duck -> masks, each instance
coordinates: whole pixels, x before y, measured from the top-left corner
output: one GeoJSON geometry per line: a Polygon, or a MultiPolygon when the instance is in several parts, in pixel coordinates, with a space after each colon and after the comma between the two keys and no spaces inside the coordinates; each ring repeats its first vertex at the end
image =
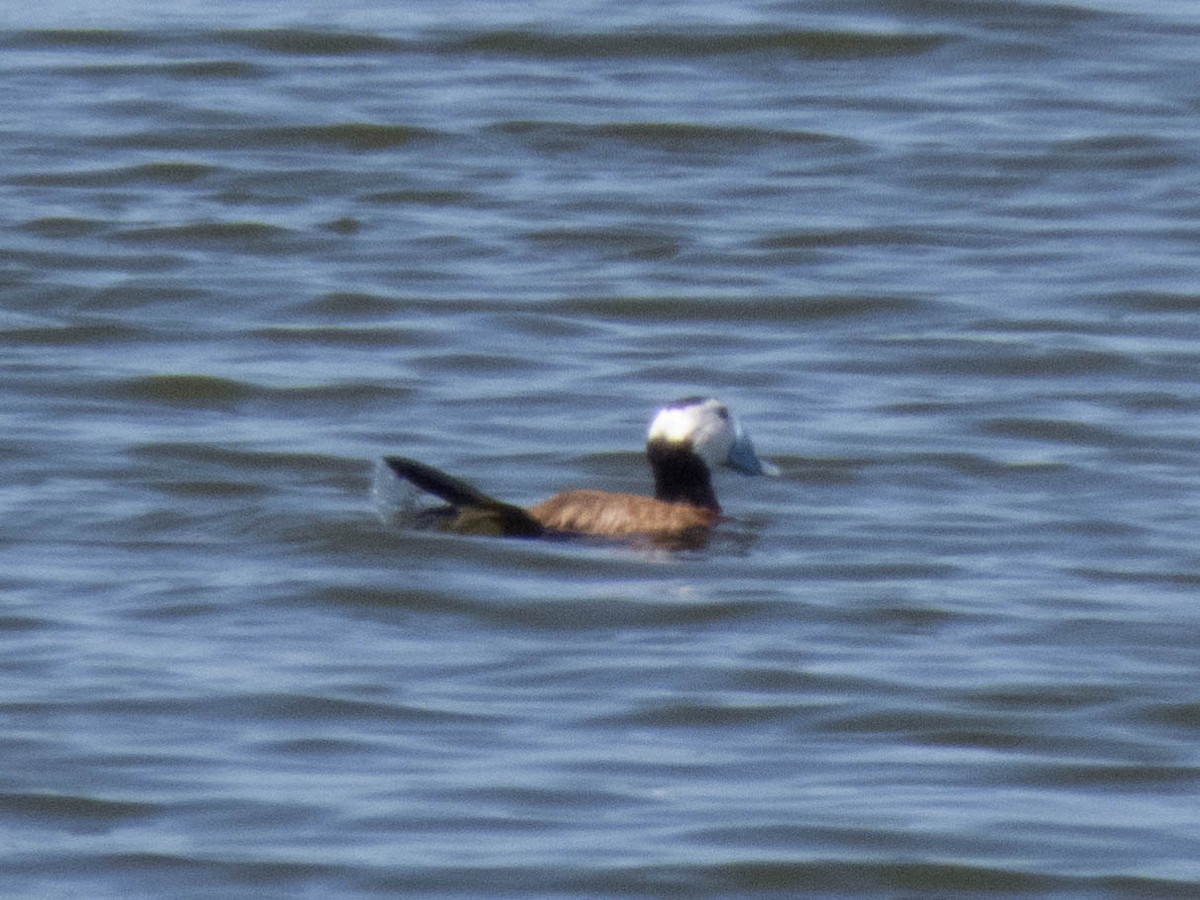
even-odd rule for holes
{"type": "Polygon", "coordinates": [[[746,475],[778,475],[778,468],[758,455],[750,438],[726,404],[715,398],[695,396],[672,401],[658,410],[647,431],[646,456],[654,478],[654,496],[589,489],[568,489],[532,506],[522,507],[493,498],[466,482],[422,462],[399,456],[385,456],[384,461],[395,475],[447,504],[427,511],[427,523],[440,530],[454,533],[528,538],[582,536],[623,539],[644,536],[665,541],[686,536],[705,536],[723,517],[712,483],[712,470],[725,466],[746,475]]]}

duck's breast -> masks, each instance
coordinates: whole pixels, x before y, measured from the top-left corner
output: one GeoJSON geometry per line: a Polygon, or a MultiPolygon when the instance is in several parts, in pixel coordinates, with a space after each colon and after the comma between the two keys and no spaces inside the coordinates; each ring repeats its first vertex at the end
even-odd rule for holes
{"type": "Polygon", "coordinates": [[[548,530],[585,534],[614,536],[644,534],[669,534],[710,527],[717,521],[718,514],[711,510],[685,503],[675,503],[632,494],[613,493],[596,490],[571,490],[553,496],[528,510],[548,530]]]}

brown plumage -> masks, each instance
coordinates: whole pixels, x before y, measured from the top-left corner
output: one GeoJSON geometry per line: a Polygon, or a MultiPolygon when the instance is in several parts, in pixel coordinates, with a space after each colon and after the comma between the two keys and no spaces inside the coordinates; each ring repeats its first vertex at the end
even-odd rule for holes
{"type": "Polygon", "coordinates": [[[748,474],[775,474],[774,467],[758,458],[750,441],[721,402],[707,398],[689,398],[665,406],[651,424],[646,452],[655,479],[655,497],[586,489],[567,490],[527,509],[494,499],[462,481],[423,463],[400,457],[384,458],[390,468],[415,486],[444,500],[449,505],[426,512],[426,521],[437,528],[455,533],[531,537],[554,535],[589,535],[625,538],[642,534],[664,543],[679,545],[701,539],[722,517],[709,474],[711,465],[726,465],[748,474]]]}
{"type": "Polygon", "coordinates": [[[587,489],[577,489],[559,493],[530,508],[528,512],[543,528],[557,532],[613,536],[626,536],[638,534],[672,534],[713,526],[721,518],[718,510],[680,502],[670,502],[644,496],[587,489]]]}

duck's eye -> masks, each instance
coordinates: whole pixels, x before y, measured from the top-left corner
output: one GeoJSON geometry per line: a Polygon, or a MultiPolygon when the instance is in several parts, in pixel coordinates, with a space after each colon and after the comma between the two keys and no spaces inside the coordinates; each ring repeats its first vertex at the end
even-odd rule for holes
{"type": "Polygon", "coordinates": [[[719,406],[715,411],[718,417],[724,420],[728,421],[730,417],[729,412],[727,408],[723,406],[719,406]]]}

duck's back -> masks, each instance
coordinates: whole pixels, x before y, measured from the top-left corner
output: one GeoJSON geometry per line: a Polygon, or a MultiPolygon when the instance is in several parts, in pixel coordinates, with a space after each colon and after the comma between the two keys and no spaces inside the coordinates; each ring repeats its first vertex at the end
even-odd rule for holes
{"type": "Polygon", "coordinates": [[[553,496],[529,509],[529,513],[548,530],[582,534],[616,536],[642,534],[673,534],[711,527],[718,520],[718,512],[686,503],[675,503],[638,495],[581,489],[567,491],[553,496]]]}

